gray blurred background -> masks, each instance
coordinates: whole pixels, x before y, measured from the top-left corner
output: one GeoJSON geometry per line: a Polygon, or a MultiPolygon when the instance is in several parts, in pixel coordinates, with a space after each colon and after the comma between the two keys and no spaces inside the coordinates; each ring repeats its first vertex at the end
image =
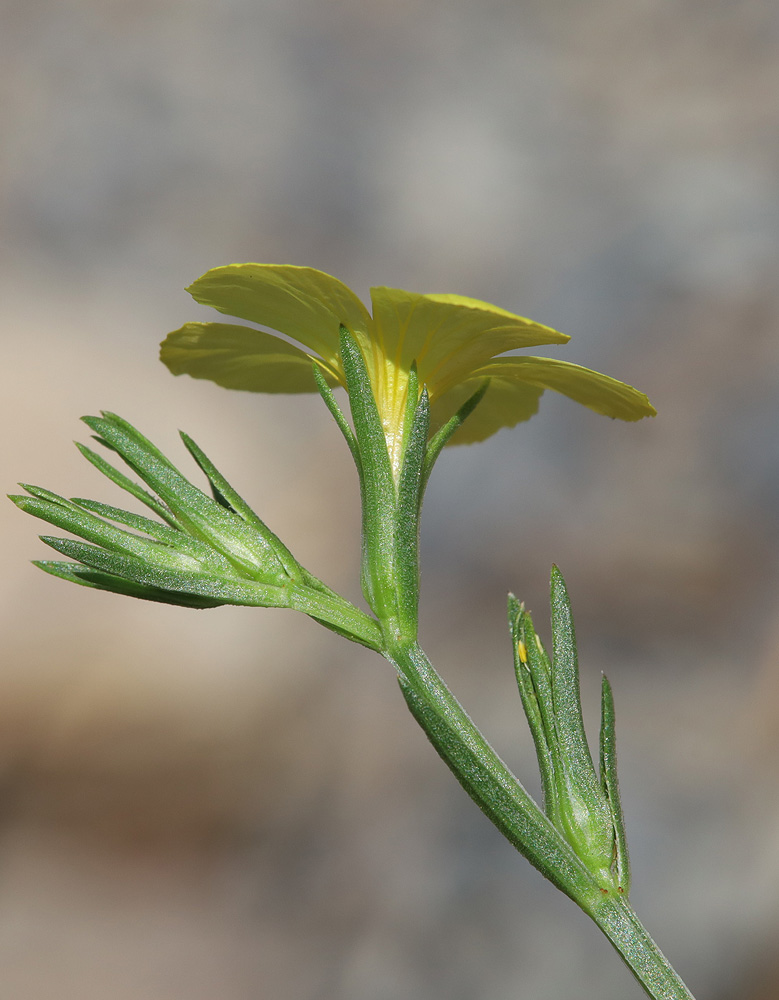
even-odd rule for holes
{"type": "MultiPolygon", "coordinates": [[[[532,423],[444,455],[430,486],[423,523],[423,643],[457,694],[534,794],[536,766],[512,677],[504,607],[509,588],[526,600],[547,635],[547,579],[552,560],[565,571],[579,624],[585,710],[595,732],[600,670],[607,670],[616,691],[622,778],[638,911],[700,999],[776,1000],[779,917],[779,537],[779,340],[779,7],[768,0],[534,0],[530,2],[399,0],[5,0],[0,11],[0,208],[3,490],[20,480],[115,503],[120,494],[79,457],[70,440],[88,437],[77,417],[106,407],[126,416],[187,467],[176,429],[186,428],[310,569],[357,600],[358,516],[355,476],[343,443],[317,398],[259,398],[168,375],[155,356],[166,331],[206,315],[181,289],[210,266],[250,260],[311,265],[336,275],[363,296],[372,283],[477,296],[566,331],[574,338],[557,356],[601,369],[649,392],[660,416],[635,426],[609,422],[548,393],[532,423]]],[[[43,528],[5,503],[0,509],[3,555],[0,583],[0,995],[15,1000],[472,1000],[626,1000],[644,995],[596,929],[503,841],[460,790],[415,727],[384,662],[291,613],[229,608],[192,613],[65,586],[28,565],[48,552],[34,537],[43,528]]]]}

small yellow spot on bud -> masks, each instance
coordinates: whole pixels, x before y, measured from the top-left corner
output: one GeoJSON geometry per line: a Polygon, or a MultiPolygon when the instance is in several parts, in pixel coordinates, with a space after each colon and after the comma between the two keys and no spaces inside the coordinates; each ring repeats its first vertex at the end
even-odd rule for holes
{"type": "Polygon", "coordinates": [[[519,640],[517,644],[517,649],[519,658],[522,663],[525,664],[527,663],[527,650],[525,645],[523,641],[519,640]]]}

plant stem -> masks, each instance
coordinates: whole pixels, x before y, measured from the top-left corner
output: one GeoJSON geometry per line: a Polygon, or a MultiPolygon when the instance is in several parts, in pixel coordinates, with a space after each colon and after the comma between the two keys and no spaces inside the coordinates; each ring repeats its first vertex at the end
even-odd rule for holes
{"type": "Polygon", "coordinates": [[[474,801],[500,831],[540,872],[571,898],[597,923],[652,1000],[694,1000],[691,994],[660,951],[622,894],[605,890],[492,748],[443,681],[417,643],[392,641],[389,637],[383,654],[397,669],[402,690],[410,709],[439,754],[474,801]]]}
{"type": "Polygon", "coordinates": [[[549,879],[584,908],[594,908],[601,895],[601,889],[584,863],[556,829],[477,728],[417,643],[404,643],[385,649],[384,655],[398,670],[401,688],[411,710],[438,752],[468,793],[510,842],[549,879]]]}
{"type": "Polygon", "coordinates": [[[604,896],[590,915],[610,941],[649,996],[656,1000],[694,1000],[693,996],[660,950],[639,919],[626,898],[617,896],[604,896]]]}

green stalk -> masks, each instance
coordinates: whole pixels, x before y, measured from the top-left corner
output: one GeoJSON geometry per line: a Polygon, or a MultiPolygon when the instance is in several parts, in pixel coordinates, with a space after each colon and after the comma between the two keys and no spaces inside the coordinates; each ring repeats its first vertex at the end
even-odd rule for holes
{"type": "Polygon", "coordinates": [[[412,713],[464,789],[499,830],[537,869],[588,914],[602,930],[645,991],[652,1000],[695,1000],[643,926],[623,894],[605,890],[486,740],[437,672],[419,645],[415,643],[391,646],[388,642],[383,654],[398,672],[401,689],[412,713]]]}
{"type": "MultiPolygon", "coordinates": [[[[410,372],[410,392],[404,424],[407,432],[399,481],[394,478],[381,419],[360,347],[342,326],[341,351],[354,426],[351,431],[323,378],[318,378],[320,390],[348,443],[360,476],[363,522],[363,592],[378,622],[349,607],[349,636],[382,653],[397,671],[401,690],[415,719],[466,792],[515,848],[598,924],[652,1000],[693,1000],[690,994],[635,915],[625,896],[629,886],[629,870],[617,781],[613,699],[604,680],[600,775],[596,775],[582,723],[573,617],[565,585],[556,567],[552,575],[553,658],[549,658],[536,638],[530,617],[516,600],[510,597],[509,614],[520,691],[537,746],[549,816],[538,806],[467,715],[417,643],[418,561],[419,518],[425,484],[439,451],[485,394],[487,382],[429,442],[427,392],[418,393],[415,368],[410,372]]],[[[327,625],[334,627],[332,612],[327,625]]]]}
{"type": "Polygon", "coordinates": [[[583,862],[555,828],[477,728],[416,642],[384,649],[384,656],[396,667],[402,691],[410,709],[438,752],[463,787],[487,816],[525,857],[559,888],[586,909],[594,908],[601,895],[601,889],[583,862]]]}
{"type": "Polygon", "coordinates": [[[612,944],[647,994],[655,1000],[695,1000],[692,994],[670,964],[641,922],[625,896],[608,895],[602,898],[590,915],[612,944]]]}

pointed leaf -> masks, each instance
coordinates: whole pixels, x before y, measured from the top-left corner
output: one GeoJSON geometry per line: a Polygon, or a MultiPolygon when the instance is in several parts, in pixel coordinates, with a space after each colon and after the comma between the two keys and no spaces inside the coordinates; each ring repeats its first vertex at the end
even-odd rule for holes
{"type": "Polygon", "coordinates": [[[513,595],[509,595],[509,619],[513,643],[514,663],[519,692],[536,750],[544,795],[544,811],[558,830],[561,826],[557,794],[555,768],[555,735],[551,693],[551,667],[537,639],[531,616],[513,595]]]}
{"type": "Polygon", "coordinates": [[[256,531],[251,530],[244,521],[188,482],[161,452],[128,423],[114,414],[105,413],[102,418],[90,417],[83,418],[86,423],[119,452],[121,456],[162,499],[175,512],[180,524],[197,537],[202,538],[222,552],[229,561],[245,574],[255,578],[259,575],[265,577],[283,572],[281,563],[266,539],[256,531]]]}
{"type": "Polygon", "coordinates": [[[164,504],[107,462],[104,458],[85,446],[77,442],[76,446],[84,457],[110,480],[137,499],[173,527],[179,527],[179,522],[171,510],[164,504]]]}
{"type": "Polygon", "coordinates": [[[624,820],[619,790],[617,767],[614,700],[610,684],[604,674],[602,681],[602,716],[600,736],[600,774],[603,787],[611,810],[615,839],[615,867],[619,890],[628,896],[630,890],[631,878],[629,858],[624,820]]]}
{"type": "Polygon", "coordinates": [[[180,570],[173,570],[149,565],[140,558],[107,551],[84,542],[47,536],[40,536],[45,543],[60,553],[105,573],[121,577],[136,583],[168,591],[175,591],[216,600],[222,603],[267,607],[288,607],[288,598],[283,588],[249,580],[229,580],[209,573],[180,570]]]}
{"type": "Polygon", "coordinates": [[[182,545],[173,546],[150,538],[145,538],[116,527],[91,513],[61,498],[62,503],[56,503],[36,497],[15,497],[14,501],[22,510],[105,548],[109,551],[121,553],[139,558],[151,565],[178,570],[191,570],[198,571],[205,568],[232,576],[236,572],[220,554],[212,551],[205,551],[203,562],[188,549],[186,536],[181,536],[182,545]]]}
{"type": "Polygon", "coordinates": [[[140,584],[78,564],[41,560],[36,560],[33,564],[47,573],[56,577],[76,584],[117,594],[155,602],[199,609],[218,607],[224,605],[223,601],[160,589],[140,584]]]}

